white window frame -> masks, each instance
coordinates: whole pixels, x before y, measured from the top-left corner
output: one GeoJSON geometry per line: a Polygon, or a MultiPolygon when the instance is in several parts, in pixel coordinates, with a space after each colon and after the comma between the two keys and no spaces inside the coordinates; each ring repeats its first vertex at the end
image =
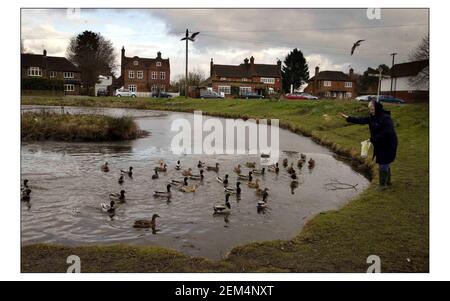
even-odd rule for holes
{"type": "Polygon", "coordinates": [[[326,87],[331,87],[331,81],[323,81],[323,86],[326,87]]]}
{"type": "Polygon", "coordinates": [[[129,70],[128,77],[130,79],[134,79],[135,78],[134,71],[134,70],[129,70]]]}
{"type": "Polygon", "coordinates": [[[326,91],[325,93],[325,97],[331,97],[331,92],[330,91],[326,91]]]}
{"type": "Polygon", "coordinates": [[[160,78],[161,80],[165,80],[166,76],[166,73],[164,72],[160,72],[160,78]]]}
{"type": "Polygon", "coordinates": [[[269,84],[275,84],[275,78],[263,77],[261,77],[260,80],[262,83],[269,84]]]}
{"type": "Polygon", "coordinates": [[[252,91],[251,87],[246,86],[244,87],[239,87],[239,92],[240,94],[247,93],[251,93],[252,91]]]}
{"type": "Polygon", "coordinates": [[[151,75],[151,79],[157,79],[157,72],[156,71],[152,71],[151,75]]]}
{"type": "Polygon", "coordinates": [[[231,94],[231,86],[218,86],[218,91],[219,93],[222,92],[225,94],[231,94]]]}
{"type": "Polygon", "coordinates": [[[137,86],[134,84],[129,84],[128,86],[128,90],[131,92],[137,92],[137,86]]]}
{"type": "Polygon", "coordinates": [[[275,90],[271,87],[268,88],[268,93],[271,94],[275,93],[275,90]]]}
{"type": "Polygon", "coordinates": [[[144,74],[142,70],[138,70],[136,76],[137,74],[137,79],[143,79],[143,74],[144,74]]]}
{"type": "Polygon", "coordinates": [[[133,60],[133,64],[134,66],[138,66],[139,63],[136,59],[134,62],[133,60]]]}
{"type": "Polygon", "coordinates": [[[161,62],[156,62],[156,66],[159,67],[161,67],[162,66],[161,62]]]}
{"type": "Polygon", "coordinates": [[[28,70],[28,76],[31,76],[42,77],[42,69],[39,67],[29,67],[28,70]]]}
{"type": "Polygon", "coordinates": [[[55,71],[50,71],[49,73],[49,77],[52,78],[58,77],[57,76],[57,72],[55,71]]]}
{"type": "Polygon", "coordinates": [[[248,80],[248,78],[243,78],[241,79],[243,82],[247,82],[248,80]]]}
{"type": "Polygon", "coordinates": [[[157,85],[152,85],[151,90],[153,92],[157,92],[158,90],[158,89],[157,85]]]}
{"type": "Polygon", "coordinates": [[[354,83],[350,82],[345,82],[345,88],[352,88],[352,84],[354,83]]]}
{"type": "Polygon", "coordinates": [[[225,77],[221,77],[220,80],[225,81],[228,79],[225,77]]]}
{"type": "Polygon", "coordinates": [[[73,84],[64,84],[64,91],[67,92],[71,92],[75,91],[75,85],[73,84]]]}
{"type": "Polygon", "coordinates": [[[73,79],[74,77],[74,72],[63,72],[63,77],[66,79],[73,79]]]}
{"type": "Polygon", "coordinates": [[[345,98],[352,98],[352,92],[346,92],[345,94],[345,98]]]}

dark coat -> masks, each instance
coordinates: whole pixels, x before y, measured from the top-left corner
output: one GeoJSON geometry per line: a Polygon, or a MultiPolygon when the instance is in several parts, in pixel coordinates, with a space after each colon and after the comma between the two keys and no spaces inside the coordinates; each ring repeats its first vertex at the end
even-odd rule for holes
{"type": "Polygon", "coordinates": [[[379,108],[378,109],[375,115],[371,115],[368,117],[353,117],[349,116],[347,119],[348,122],[358,124],[368,124],[370,131],[370,140],[374,147],[374,156],[376,159],[376,163],[381,164],[390,164],[395,160],[398,141],[392,120],[390,116],[390,112],[379,108]]]}

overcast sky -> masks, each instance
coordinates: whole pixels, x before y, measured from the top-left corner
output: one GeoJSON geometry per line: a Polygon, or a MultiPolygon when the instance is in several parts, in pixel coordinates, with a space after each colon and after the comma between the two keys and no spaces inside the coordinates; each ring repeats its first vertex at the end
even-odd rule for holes
{"type": "Polygon", "coordinates": [[[62,9],[49,9],[45,10],[23,9],[21,22],[23,47],[30,53],[41,53],[45,48],[50,56],[64,56],[70,37],[86,30],[98,32],[113,42],[119,60],[121,47],[125,46],[127,56],[156,57],[156,52],[161,51],[164,58],[170,58],[172,75],[172,79],[184,72],[185,65],[185,43],[180,41],[186,29],[201,32],[195,42],[190,44],[190,69],[202,72],[205,76],[209,75],[209,62],[212,57],[217,64],[240,64],[246,57],[255,56],[255,63],[275,64],[277,59],[283,60],[290,50],[297,47],[304,53],[312,76],[317,65],[323,70],[339,70],[347,72],[351,65],[359,74],[370,66],[375,67],[382,63],[391,65],[391,53],[397,51],[396,62],[406,62],[410,52],[428,32],[428,9],[381,9],[381,19],[368,19],[366,9],[128,9],[124,10],[110,9],[82,10],[72,13],[62,9]],[[356,50],[354,55],[350,57],[350,49],[354,42],[360,39],[366,39],[356,50]]]}

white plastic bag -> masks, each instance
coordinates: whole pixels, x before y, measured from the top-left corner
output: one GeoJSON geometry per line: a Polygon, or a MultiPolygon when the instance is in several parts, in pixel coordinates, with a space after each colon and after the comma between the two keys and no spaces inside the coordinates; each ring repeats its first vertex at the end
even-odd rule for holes
{"type": "Polygon", "coordinates": [[[361,142],[361,157],[363,158],[367,157],[371,144],[370,139],[366,140],[361,142]]]}

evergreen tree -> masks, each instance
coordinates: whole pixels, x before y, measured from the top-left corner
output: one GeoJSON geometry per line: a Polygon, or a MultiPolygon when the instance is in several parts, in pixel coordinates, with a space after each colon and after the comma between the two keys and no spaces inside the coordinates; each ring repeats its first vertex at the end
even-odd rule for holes
{"type": "Polygon", "coordinates": [[[298,89],[302,84],[306,83],[309,79],[309,75],[308,66],[305,58],[302,52],[296,48],[295,48],[286,56],[282,70],[283,89],[286,93],[290,91],[291,84],[293,85],[294,89],[298,89]]]}

